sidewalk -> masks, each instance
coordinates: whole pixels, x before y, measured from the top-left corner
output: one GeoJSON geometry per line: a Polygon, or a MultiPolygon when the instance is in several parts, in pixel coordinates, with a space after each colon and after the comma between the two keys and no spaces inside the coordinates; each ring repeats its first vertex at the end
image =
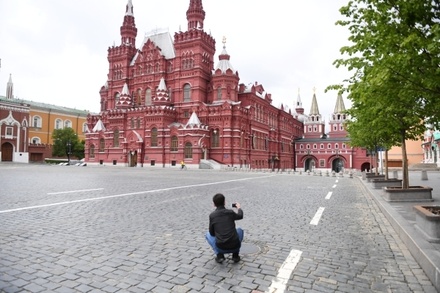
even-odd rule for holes
{"type": "MultiPolygon", "coordinates": [[[[428,186],[433,188],[432,194],[433,202],[389,202],[385,200],[382,195],[383,191],[380,189],[374,189],[371,184],[359,177],[360,180],[373,197],[380,208],[407,247],[410,252],[422,268],[438,291],[440,292],[440,242],[428,242],[426,235],[416,226],[416,214],[412,207],[416,205],[440,205],[440,171],[427,171],[428,180],[422,180],[422,176],[421,171],[409,171],[410,182],[410,186],[428,186]]],[[[402,179],[402,174],[399,170],[397,178],[402,179]]],[[[393,172],[389,172],[389,177],[393,178],[393,172]]]]}

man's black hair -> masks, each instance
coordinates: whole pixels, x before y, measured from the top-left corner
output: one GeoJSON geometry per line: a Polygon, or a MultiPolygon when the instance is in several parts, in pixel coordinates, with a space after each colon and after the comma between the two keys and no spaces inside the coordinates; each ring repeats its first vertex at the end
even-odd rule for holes
{"type": "Polygon", "coordinates": [[[217,207],[224,206],[225,204],[225,198],[223,194],[219,193],[218,193],[214,195],[213,200],[215,206],[217,207]]]}

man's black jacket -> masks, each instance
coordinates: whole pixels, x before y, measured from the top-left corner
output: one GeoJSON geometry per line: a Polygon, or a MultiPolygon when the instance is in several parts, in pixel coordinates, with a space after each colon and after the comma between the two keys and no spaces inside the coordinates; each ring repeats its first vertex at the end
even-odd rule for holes
{"type": "Polygon", "coordinates": [[[242,208],[238,209],[237,213],[232,210],[228,209],[222,206],[216,208],[216,210],[211,213],[209,217],[209,230],[210,234],[216,238],[216,244],[218,248],[225,250],[229,250],[239,248],[241,243],[240,243],[238,235],[236,231],[235,220],[243,219],[243,213],[242,208]]]}

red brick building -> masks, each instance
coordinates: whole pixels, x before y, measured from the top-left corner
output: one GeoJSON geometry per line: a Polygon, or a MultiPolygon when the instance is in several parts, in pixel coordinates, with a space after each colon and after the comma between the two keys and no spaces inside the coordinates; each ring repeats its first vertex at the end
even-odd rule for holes
{"type": "Polygon", "coordinates": [[[345,107],[342,95],[337,95],[336,104],[329,123],[329,131],[325,131],[326,123],[319,111],[316,95],[314,94],[312,100],[310,113],[308,116],[304,115],[300,95],[297,100],[296,109],[298,119],[304,123],[304,133],[302,137],[295,142],[295,164],[297,170],[311,171],[318,170],[331,170],[337,172],[352,169],[364,171],[369,170],[376,165],[371,163],[371,157],[367,157],[366,149],[350,147],[350,142],[343,124],[346,119],[345,107]]]}
{"type": "Polygon", "coordinates": [[[140,48],[135,47],[137,33],[132,1],[128,0],[121,29],[121,44],[108,49],[109,70],[106,84],[100,89],[101,111],[98,115],[90,115],[87,120],[89,131],[86,135],[85,158],[89,164],[107,164],[129,166],[155,165],[165,167],[178,165],[183,159],[187,166],[214,168],[224,165],[249,168],[271,168],[294,169],[294,140],[303,136],[303,124],[295,118],[293,114],[282,106],[278,108],[272,105],[272,97],[259,82],[248,85],[241,83],[238,73],[233,67],[223,39],[223,50],[215,63],[216,42],[212,36],[203,30],[205,15],[201,0],[191,0],[186,14],[188,26],[186,31],[175,32],[173,39],[168,32],[157,30],[146,36],[140,48]]]}
{"type": "Polygon", "coordinates": [[[0,162],[9,162],[28,163],[29,159],[28,144],[27,145],[28,138],[29,116],[30,109],[29,105],[22,103],[15,103],[14,101],[0,97],[0,162]]]}

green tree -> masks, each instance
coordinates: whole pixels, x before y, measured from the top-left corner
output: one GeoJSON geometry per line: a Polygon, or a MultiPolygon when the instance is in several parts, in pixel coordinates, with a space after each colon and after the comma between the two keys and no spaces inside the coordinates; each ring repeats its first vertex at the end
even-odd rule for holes
{"type": "MultiPolygon", "coordinates": [[[[354,108],[351,112],[353,123],[366,124],[357,128],[366,130],[370,124],[370,134],[379,137],[386,135],[388,144],[401,145],[403,168],[402,188],[409,188],[408,164],[405,141],[409,139],[416,139],[422,136],[427,123],[437,126],[440,120],[440,104],[438,100],[440,93],[440,5],[438,0],[353,0],[339,10],[346,20],[337,21],[337,25],[348,27],[352,44],[341,48],[341,52],[346,58],[337,59],[334,63],[336,67],[345,66],[354,74],[341,85],[330,86],[329,89],[341,89],[350,93],[349,98],[353,101],[354,108]],[[370,110],[374,115],[366,116],[370,110]]],[[[350,135],[355,136],[348,128],[350,135]]]]}
{"type": "Polygon", "coordinates": [[[55,129],[52,135],[53,142],[54,142],[52,154],[53,156],[62,157],[67,156],[69,162],[72,155],[81,160],[84,156],[84,144],[80,142],[77,135],[72,128],[68,127],[63,129],[55,129]]]}

